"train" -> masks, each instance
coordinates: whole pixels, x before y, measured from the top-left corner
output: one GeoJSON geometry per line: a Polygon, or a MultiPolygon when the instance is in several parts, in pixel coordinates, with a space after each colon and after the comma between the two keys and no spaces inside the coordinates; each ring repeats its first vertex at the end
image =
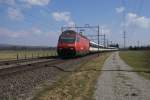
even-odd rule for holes
{"type": "Polygon", "coordinates": [[[116,47],[109,47],[111,46],[106,47],[102,45],[99,45],[95,42],[91,41],[86,37],[79,33],[73,30],[67,30],[63,31],[59,37],[57,46],[57,50],[58,56],[63,57],[72,57],[86,55],[90,53],[93,53],[107,51],[111,51],[118,50],[118,48],[116,47]]]}

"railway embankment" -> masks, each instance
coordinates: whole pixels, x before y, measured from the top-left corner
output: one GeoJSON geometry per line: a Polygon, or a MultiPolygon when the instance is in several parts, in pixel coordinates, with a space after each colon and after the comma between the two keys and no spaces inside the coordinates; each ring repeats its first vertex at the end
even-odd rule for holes
{"type": "MultiPolygon", "coordinates": [[[[34,100],[91,100],[92,98],[93,92],[95,88],[94,87],[97,79],[100,73],[101,69],[102,66],[105,60],[110,54],[111,53],[102,53],[104,54],[100,54],[100,56],[96,56],[89,59],[84,60],[81,62],[76,61],[78,67],[76,70],[68,71],[68,73],[64,73],[62,78],[55,82],[54,83],[52,86],[50,85],[45,86],[44,88],[37,93],[33,99],[34,100]]],[[[72,66],[71,64],[70,68],[72,66]]]]}
{"type": "MultiPolygon", "coordinates": [[[[39,91],[47,91],[49,87],[50,88],[56,87],[60,88],[66,85],[66,91],[64,88],[64,91],[59,91],[63,93],[68,90],[71,94],[71,92],[75,84],[75,88],[73,89],[77,89],[77,87],[80,91],[81,93],[80,87],[81,85],[81,87],[85,85],[88,86],[90,86],[91,82],[87,85],[85,84],[84,80],[87,80],[87,84],[92,78],[93,80],[95,79],[95,74],[100,72],[96,71],[89,69],[84,70],[86,68],[95,68],[94,65],[95,67],[94,63],[96,63],[99,65],[100,62],[101,64],[101,59],[104,59],[105,56],[104,55],[97,58],[97,54],[95,55],[90,55],[83,57],[79,57],[71,59],[58,59],[50,61],[43,62],[31,64],[20,65],[12,68],[12,71],[10,66],[9,70],[8,70],[0,71],[5,74],[0,75],[0,99],[3,100],[25,100],[40,97],[37,95],[44,95],[39,91]],[[88,67],[87,65],[92,64],[93,61],[93,65],[92,65],[88,67]],[[84,71],[80,70],[78,69],[84,69],[82,70],[84,71]],[[90,77],[94,77],[94,79],[93,78],[90,77]],[[100,60],[95,60],[98,59],[100,60]],[[77,77],[77,81],[76,79],[77,77]],[[61,87],[60,85],[61,83],[61,87]]],[[[76,94],[74,95],[71,96],[76,96],[76,94]]],[[[84,88],[81,89],[84,90],[84,88]]],[[[45,93],[47,92],[42,92],[45,93]]],[[[85,93],[87,92],[82,92],[85,93]]]]}

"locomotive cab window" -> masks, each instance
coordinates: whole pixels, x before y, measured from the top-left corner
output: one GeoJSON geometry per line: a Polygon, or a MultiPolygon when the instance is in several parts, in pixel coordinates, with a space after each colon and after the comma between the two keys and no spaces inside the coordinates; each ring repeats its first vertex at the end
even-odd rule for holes
{"type": "Polygon", "coordinates": [[[72,30],[68,30],[66,31],[65,31],[61,34],[69,34],[67,35],[72,34],[76,34],[76,32],[72,30]]]}
{"type": "Polygon", "coordinates": [[[75,42],[75,37],[61,37],[60,40],[62,42],[72,43],[75,42]]]}

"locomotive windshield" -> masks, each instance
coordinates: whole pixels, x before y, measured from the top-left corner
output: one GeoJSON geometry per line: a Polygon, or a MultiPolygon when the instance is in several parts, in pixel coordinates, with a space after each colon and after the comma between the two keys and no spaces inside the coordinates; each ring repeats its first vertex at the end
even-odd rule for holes
{"type": "Polygon", "coordinates": [[[60,41],[63,42],[68,43],[72,43],[76,41],[76,32],[72,30],[67,30],[63,32],[60,38],[60,41]]]}
{"type": "Polygon", "coordinates": [[[67,30],[62,33],[64,34],[76,34],[76,32],[72,30],[67,30]]]}
{"type": "Polygon", "coordinates": [[[75,37],[60,37],[60,41],[63,42],[65,42],[70,43],[75,42],[76,38],[75,40],[75,37]]]}

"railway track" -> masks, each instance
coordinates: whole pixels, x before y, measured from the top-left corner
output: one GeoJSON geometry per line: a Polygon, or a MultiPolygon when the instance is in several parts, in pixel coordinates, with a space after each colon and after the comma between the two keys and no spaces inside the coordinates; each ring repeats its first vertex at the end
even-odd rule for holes
{"type": "Polygon", "coordinates": [[[48,56],[50,57],[46,57],[32,58],[24,59],[20,59],[16,60],[18,59],[14,60],[10,60],[0,61],[0,66],[6,65],[10,65],[13,64],[26,62],[30,61],[34,61],[44,59],[49,59],[56,58],[56,56],[48,56]]]}
{"type": "Polygon", "coordinates": [[[56,57],[50,57],[52,58],[49,58],[45,59],[47,58],[42,58],[30,59],[16,60],[10,61],[0,62],[1,63],[0,68],[0,76],[1,76],[17,72],[22,71],[33,69],[49,65],[50,63],[50,65],[53,64],[55,65],[56,64],[63,62],[63,60],[56,57]]]}
{"type": "MultiPolygon", "coordinates": [[[[72,71],[68,71],[62,68],[57,66],[59,64],[67,62],[70,62],[78,59],[79,61],[80,57],[72,59],[66,59],[68,60],[61,59],[57,57],[48,57],[50,58],[45,59],[47,58],[43,58],[29,59],[14,60],[8,61],[0,62],[0,76],[2,76],[15,73],[18,72],[30,70],[37,69],[43,67],[54,67],[59,70],[62,71],[66,72],[70,72],[72,71]]],[[[88,56],[90,56],[89,54],[88,56]]]]}

